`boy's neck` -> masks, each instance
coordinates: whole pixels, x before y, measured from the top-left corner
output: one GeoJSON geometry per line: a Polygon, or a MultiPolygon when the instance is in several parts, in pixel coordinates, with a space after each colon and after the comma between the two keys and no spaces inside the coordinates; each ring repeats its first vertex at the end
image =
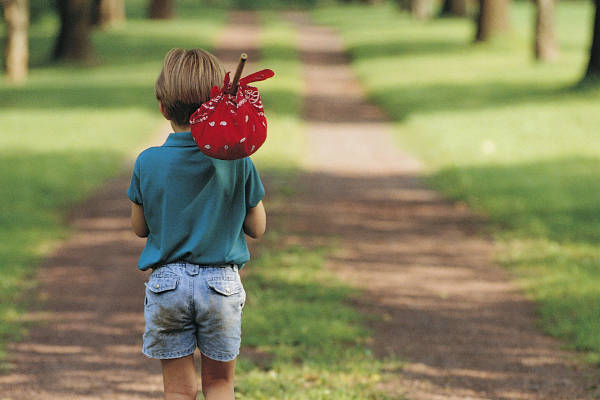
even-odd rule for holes
{"type": "Polygon", "coordinates": [[[188,125],[184,125],[182,126],[178,125],[171,121],[170,123],[174,133],[190,132],[190,126],[188,125]]]}

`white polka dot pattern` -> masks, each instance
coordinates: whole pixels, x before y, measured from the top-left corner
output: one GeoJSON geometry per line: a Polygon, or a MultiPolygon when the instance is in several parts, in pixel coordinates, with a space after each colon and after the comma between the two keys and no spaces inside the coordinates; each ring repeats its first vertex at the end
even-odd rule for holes
{"type": "Polygon", "coordinates": [[[210,157],[227,160],[244,158],[254,153],[266,140],[267,123],[262,102],[258,90],[254,87],[248,85],[248,83],[269,78],[275,74],[270,70],[262,70],[239,80],[238,92],[234,96],[228,93],[230,86],[228,73],[225,78],[223,88],[214,87],[211,93],[211,99],[200,106],[190,117],[190,122],[192,134],[200,150],[210,157]]]}

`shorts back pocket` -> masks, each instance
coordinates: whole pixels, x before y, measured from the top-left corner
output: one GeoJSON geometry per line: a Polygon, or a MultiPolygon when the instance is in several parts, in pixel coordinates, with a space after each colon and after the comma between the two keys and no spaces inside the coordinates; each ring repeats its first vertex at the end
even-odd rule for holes
{"type": "Polygon", "coordinates": [[[237,281],[227,280],[214,280],[208,282],[208,286],[216,292],[224,296],[229,296],[240,293],[243,287],[237,281]]]}
{"type": "Polygon", "coordinates": [[[157,294],[176,289],[179,281],[179,279],[177,278],[157,277],[151,279],[147,282],[145,284],[148,289],[149,290],[154,293],[157,294]]]}

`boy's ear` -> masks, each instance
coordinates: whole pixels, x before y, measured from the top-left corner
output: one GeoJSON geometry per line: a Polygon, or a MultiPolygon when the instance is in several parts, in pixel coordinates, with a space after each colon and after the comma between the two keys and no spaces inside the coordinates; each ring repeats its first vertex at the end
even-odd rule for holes
{"type": "Polygon", "coordinates": [[[166,110],[161,100],[158,100],[158,105],[161,112],[164,117],[168,120],[170,120],[166,112],[166,110]]]}

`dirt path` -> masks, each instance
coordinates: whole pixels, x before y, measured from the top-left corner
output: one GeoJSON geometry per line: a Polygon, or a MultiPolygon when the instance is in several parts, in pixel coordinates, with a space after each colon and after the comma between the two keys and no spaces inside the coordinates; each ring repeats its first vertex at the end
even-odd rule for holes
{"type": "Polygon", "coordinates": [[[352,282],[366,289],[367,296],[357,304],[367,312],[382,315],[382,320],[375,323],[376,333],[373,345],[380,357],[395,355],[406,361],[406,365],[386,387],[390,392],[416,400],[451,399],[586,399],[594,397],[587,389],[597,382],[597,371],[585,370],[574,362],[574,354],[559,350],[561,345],[536,329],[533,307],[516,289],[504,270],[493,264],[493,244],[478,232],[479,222],[463,207],[450,204],[422,185],[417,178],[418,162],[397,150],[388,134],[390,129],[380,111],[365,102],[364,96],[351,71],[340,40],[333,31],[312,25],[303,15],[293,15],[300,30],[300,46],[307,90],[304,111],[307,127],[310,155],[306,164],[313,172],[303,177],[305,189],[291,209],[289,226],[299,235],[313,234],[333,235],[341,238],[341,251],[330,260],[330,266],[352,282]]]}
{"type": "MultiPolygon", "coordinates": [[[[10,346],[9,371],[0,376],[0,400],[93,400],[102,399],[121,400],[162,399],[162,380],[159,363],[150,361],[141,354],[141,336],[144,324],[143,316],[144,282],[147,275],[136,270],[137,259],[145,241],[134,238],[129,225],[129,202],[125,196],[130,177],[128,173],[106,185],[103,189],[73,212],[72,221],[76,231],[40,268],[38,273],[40,306],[26,316],[35,325],[27,340],[10,346]]],[[[248,51],[251,59],[256,60],[258,32],[255,19],[246,15],[232,14],[230,23],[223,33],[216,54],[229,65],[236,64],[241,52],[248,51]]],[[[162,129],[153,145],[163,143],[168,131],[168,127],[162,129]]]]}

